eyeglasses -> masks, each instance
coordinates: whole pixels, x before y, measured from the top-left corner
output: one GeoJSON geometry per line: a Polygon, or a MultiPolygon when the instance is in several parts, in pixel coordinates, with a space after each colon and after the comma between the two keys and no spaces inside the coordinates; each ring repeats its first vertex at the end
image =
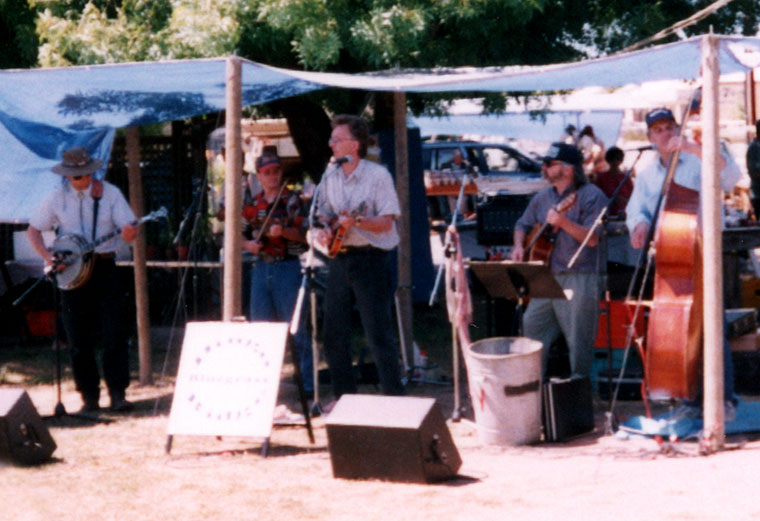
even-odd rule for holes
{"type": "Polygon", "coordinates": [[[336,137],[331,137],[328,141],[329,146],[330,145],[335,144],[344,141],[348,141],[355,140],[355,138],[351,137],[340,137],[334,138],[336,137]]]}

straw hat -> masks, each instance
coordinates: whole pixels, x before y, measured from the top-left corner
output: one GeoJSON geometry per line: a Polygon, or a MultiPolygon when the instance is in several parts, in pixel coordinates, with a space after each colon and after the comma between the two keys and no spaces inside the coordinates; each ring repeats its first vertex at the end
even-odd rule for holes
{"type": "Polygon", "coordinates": [[[52,168],[52,172],[65,176],[80,176],[92,174],[97,171],[103,166],[103,162],[96,158],[92,158],[87,150],[82,147],[73,147],[63,152],[62,162],[52,168]]]}

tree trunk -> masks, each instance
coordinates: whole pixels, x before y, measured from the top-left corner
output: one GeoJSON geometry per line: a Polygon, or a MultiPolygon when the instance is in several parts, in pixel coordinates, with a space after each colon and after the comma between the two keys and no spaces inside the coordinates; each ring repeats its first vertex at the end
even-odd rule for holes
{"type": "Polygon", "coordinates": [[[273,102],[272,105],[275,110],[280,111],[287,120],[292,138],[302,160],[304,173],[309,175],[314,183],[318,183],[331,156],[331,151],[328,145],[328,141],[332,130],[329,117],[321,106],[301,97],[295,97],[273,102]]]}

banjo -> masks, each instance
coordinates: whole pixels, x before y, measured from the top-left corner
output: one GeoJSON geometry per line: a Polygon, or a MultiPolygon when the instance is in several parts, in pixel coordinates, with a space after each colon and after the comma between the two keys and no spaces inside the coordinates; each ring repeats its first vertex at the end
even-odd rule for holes
{"type": "MultiPolygon", "coordinates": [[[[57,237],[52,246],[55,260],[52,266],[48,268],[47,273],[54,273],[57,286],[63,290],[70,290],[79,288],[88,280],[92,272],[94,264],[94,258],[92,254],[96,247],[121,233],[121,227],[112,232],[90,242],[80,235],[74,234],[69,234],[57,237]]],[[[145,222],[164,218],[168,215],[167,208],[163,207],[139,219],[132,222],[132,226],[137,226],[145,222]]]]}

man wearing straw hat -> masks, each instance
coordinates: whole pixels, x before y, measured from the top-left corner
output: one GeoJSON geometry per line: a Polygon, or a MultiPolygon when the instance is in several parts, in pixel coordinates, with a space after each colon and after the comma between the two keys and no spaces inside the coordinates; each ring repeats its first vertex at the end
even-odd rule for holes
{"type": "MultiPolygon", "coordinates": [[[[128,350],[124,318],[123,293],[119,287],[115,261],[116,237],[97,246],[93,254],[93,269],[89,278],[78,287],[61,292],[61,306],[63,323],[69,344],[74,381],[83,401],[82,412],[97,412],[100,408],[100,378],[94,350],[98,344],[103,347],[103,372],[110,398],[110,409],[115,412],[125,412],[132,409],[132,404],[124,398],[129,381],[128,350]]],[[[103,161],[91,157],[87,150],[81,147],[75,147],[64,151],[61,163],[53,167],[52,171],[64,177],[65,181],[45,198],[31,219],[27,233],[30,243],[49,269],[55,266],[56,256],[43,242],[42,231],[55,230],[58,236],[77,235],[89,242],[121,229],[121,239],[130,242],[135,238],[136,230],[132,223],[135,216],[120,190],[108,182],[93,179],[93,174],[103,167],[103,161]]]]}

